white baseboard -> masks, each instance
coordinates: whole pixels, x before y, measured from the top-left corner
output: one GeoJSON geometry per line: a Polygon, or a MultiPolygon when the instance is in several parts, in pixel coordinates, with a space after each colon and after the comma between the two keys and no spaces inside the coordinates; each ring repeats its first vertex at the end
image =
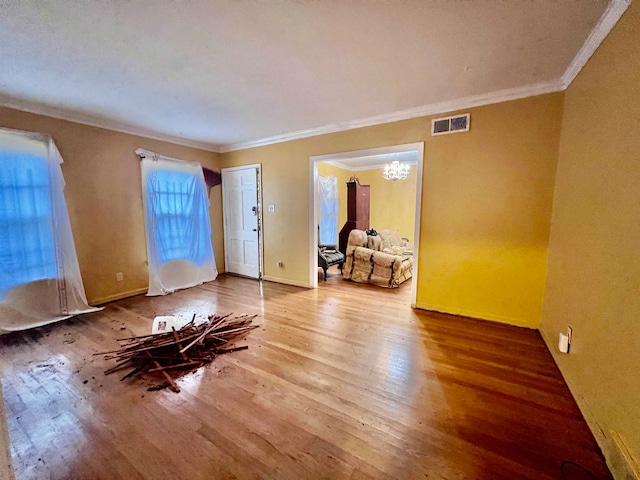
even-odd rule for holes
{"type": "Polygon", "coordinates": [[[148,292],[148,287],[144,287],[136,289],[107,296],[89,300],[89,304],[92,306],[98,306],[114,301],[138,295],[148,292]]]}
{"type": "Polygon", "coordinates": [[[417,303],[414,308],[418,309],[468,317],[476,319],[493,321],[510,325],[532,329],[538,329],[538,326],[532,326],[526,321],[518,318],[503,316],[487,313],[478,313],[478,312],[432,304],[417,303]]]}
{"type": "Polygon", "coordinates": [[[279,277],[263,276],[263,280],[266,281],[283,284],[306,288],[314,288],[307,283],[300,282],[293,280],[281,278],[279,277]]]}

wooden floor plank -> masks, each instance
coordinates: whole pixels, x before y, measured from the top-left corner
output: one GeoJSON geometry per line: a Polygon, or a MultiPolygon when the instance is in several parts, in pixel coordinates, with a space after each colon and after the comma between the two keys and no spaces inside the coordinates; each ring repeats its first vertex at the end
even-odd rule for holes
{"type": "Polygon", "coordinates": [[[595,473],[602,480],[611,479],[593,438],[538,332],[489,322],[410,309],[410,281],[393,290],[343,281],[334,267],[315,290],[221,275],[216,281],[163,297],[140,296],[113,302],[101,311],[33,330],[0,336],[2,359],[0,370],[16,479],[144,479],[279,478],[376,479],[559,479],[562,460],[576,461],[595,473]],[[102,372],[113,364],[93,353],[117,348],[116,338],[147,334],[156,315],[177,315],[185,319],[229,313],[258,315],[259,327],[239,342],[250,348],[218,357],[213,363],[177,381],[182,393],[146,391],[150,383],[142,378],[121,382],[117,373],[106,377],[102,372]]]}

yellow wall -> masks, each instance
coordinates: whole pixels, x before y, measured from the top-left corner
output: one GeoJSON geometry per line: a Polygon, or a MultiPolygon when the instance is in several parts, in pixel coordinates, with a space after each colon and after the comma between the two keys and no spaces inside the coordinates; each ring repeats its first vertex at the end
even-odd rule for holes
{"type": "Polygon", "coordinates": [[[417,177],[417,168],[412,165],[408,179],[400,181],[387,181],[382,176],[382,169],[365,170],[354,172],[354,175],[358,177],[362,185],[370,185],[370,227],[379,230],[385,229],[398,230],[401,236],[413,241],[414,233],[417,177]]]}
{"type": "Polygon", "coordinates": [[[640,463],[640,319],[640,84],[640,3],[636,1],[629,8],[566,92],[549,251],[549,263],[541,329],[568,384],[582,408],[607,457],[611,458],[611,430],[617,431],[636,461],[640,463]],[[569,324],[574,328],[573,341],[569,355],[558,354],[556,349],[558,333],[565,330],[569,324]]]}
{"type": "Polygon", "coordinates": [[[470,132],[462,141],[463,133],[437,137],[425,147],[427,161],[424,174],[419,269],[419,306],[535,328],[539,326],[546,268],[547,249],[562,109],[562,93],[493,105],[472,110],[470,132]]]}
{"type": "Polygon", "coordinates": [[[548,236],[564,94],[557,93],[465,110],[471,113],[471,132],[438,136],[430,136],[430,117],[423,117],[221,154],[222,165],[227,167],[259,163],[263,166],[263,196],[265,204],[276,204],[276,211],[264,215],[264,242],[265,278],[308,287],[310,279],[309,242],[309,192],[310,156],[320,155],[425,141],[425,153],[422,196],[421,234],[417,306],[533,327],[539,324],[545,274],[548,236]],[[275,267],[278,260],[284,263],[283,268],[275,267]]]}
{"type": "MultiPolygon", "coordinates": [[[[52,136],[64,160],[62,168],[66,183],[65,195],[81,271],[88,300],[94,304],[146,291],[148,284],[148,274],[144,224],[142,208],[140,163],[134,149],[143,148],[168,156],[200,162],[204,167],[220,170],[218,154],[159,141],[0,107],[0,127],[45,133],[52,136]],[[116,272],[124,273],[124,281],[116,282],[116,272]]],[[[221,203],[221,186],[212,188],[210,212],[214,249],[219,271],[224,269],[224,260],[221,203]]]]}

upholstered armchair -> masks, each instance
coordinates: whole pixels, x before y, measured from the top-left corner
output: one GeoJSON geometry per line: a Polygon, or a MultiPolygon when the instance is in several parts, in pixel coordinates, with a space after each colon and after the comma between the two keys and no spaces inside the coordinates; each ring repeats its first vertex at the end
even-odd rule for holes
{"type": "Polygon", "coordinates": [[[326,282],[327,270],[330,266],[338,264],[341,272],[342,272],[345,256],[339,251],[335,245],[330,246],[318,246],[318,266],[323,269],[324,277],[323,277],[326,282]]]}
{"type": "Polygon", "coordinates": [[[413,257],[413,252],[402,247],[402,239],[392,231],[382,230],[375,236],[370,236],[364,231],[354,229],[350,233],[347,246],[343,275],[345,279],[360,283],[366,283],[389,288],[395,288],[412,277],[413,257]]]}

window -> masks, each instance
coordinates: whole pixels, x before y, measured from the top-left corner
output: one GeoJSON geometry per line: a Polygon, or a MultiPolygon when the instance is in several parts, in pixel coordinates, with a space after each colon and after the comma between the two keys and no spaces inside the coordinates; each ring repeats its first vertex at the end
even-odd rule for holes
{"type": "Polygon", "coordinates": [[[337,177],[333,176],[323,177],[325,176],[318,176],[318,190],[320,210],[319,215],[319,245],[338,245],[338,190],[337,177]]]}
{"type": "Polygon", "coordinates": [[[52,197],[47,157],[43,156],[10,148],[0,148],[0,245],[2,245],[0,268],[0,299],[13,287],[38,280],[57,277],[56,255],[53,228],[53,218],[52,197]]]}
{"type": "Polygon", "coordinates": [[[0,128],[0,334],[40,326],[78,314],[98,310],[88,306],[81,276],[64,195],[65,184],[61,167],[63,161],[52,139],[45,135],[0,128]]]}
{"type": "Polygon", "coordinates": [[[147,251],[149,262],[149,288],[148,295],[163,295],[178,289],[191,287],[217,278],[217,272],[211,239],[207,192],[201,165],[197,163],[162,158],[150,151],[147,155],[140,149],[137,153],[142,156],[142,175],[144,214],[147,240],[147,251]]]}
{"type": "Polygon", "coordinates": [[[208,213],[205,209],[198,211],[195,207],[196,196],[194,192],[198,178],[194,174],[163,170],[157,170],[147,178],[147,188],[155,220],[155,228],[153,232],[158,249],[158,260],[160,264],[175,260],[189,259],[198,265],[202,265],[207,259],[207,246],[204,242],[211,241],[203,236],[197,236],[197,242],[195,250],[193,247],[194,223],[208,222],[208,213]],[[197,218],[198,222],[193,221],[194,213],[197,218]]]}

